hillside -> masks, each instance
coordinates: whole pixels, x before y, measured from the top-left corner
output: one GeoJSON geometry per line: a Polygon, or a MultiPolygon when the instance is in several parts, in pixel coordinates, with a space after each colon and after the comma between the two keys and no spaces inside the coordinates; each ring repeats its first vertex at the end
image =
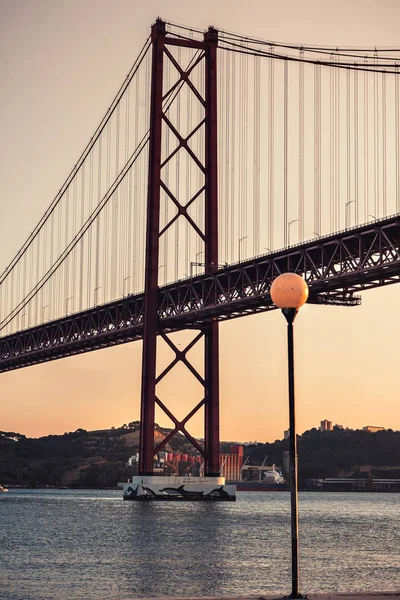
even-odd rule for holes
{"type": "MultiPolygon", "coordinates": [[[[337,429],[322,432],[314,428],[298,436],[299,479],[335,477],[353,477],[358,476],[365,477],[369,471],[374,477],[400,478],[400,431],[389,430],[372,433],[362,430],[337,429]]],[[[289,448],[288,440],[277,440],[273,443],[259,444],[247,447],[245,454],[249,456],[250,464],[260,464],[267,454],[269,464],[275,463],[281,465],[283,452],[289,448]]]]}
{"type": "MultiPolygon", "coordinates": [[[[113,430],[87,431],[82,429],[62,435],[54,435],[38,438],[28,438],[15,432],[0,432],[0,481],[12,485],[19,485],[32,487],[41,486],[104,487],[115,487],[118,481],[126,480],[130,472],[126,466],[127,459],[139,450],[139,421],[126,426],[113,430]]],[[[167,445],[166,449],[172,452],[179,446],[185,452],[189,447],[187,440],[181,436],[176,436],[172,443],[167,445]]],[[[155,434],[156,442],[161,440],[171,431],[157,426],[155,434]]]]}
{"type": "MultiPolygon", "coordinates": [[[[132,472],[126,465],[127,458],[138,451],[139,433],[139,422],[134,422],[117,429],[97,431],[78,430],[74,432],[31,439],[14,432],[0,432],[0,483],[34,487],[50,486],[87,487],[115,487],[118,481],[125,481],[132,472]]],[[[360,430],[337,429],[333,431],[323,432],[312,429],[299,436],[298,444],[299,458],[299,481],[310,478],[365,476],[369,473],[376,477],[400,478],[400,432],[390,430],[371,433],[360,430]]],[[[282,465],[282,454],[288,447],[288,440],[277,440],[273,443],[247,445],[244,454],[250,464],[261,464],[267,455],[267,464],[282,465]]],[[[183,435],[177,435],[166,447],[167,452],[190,453],[193,448],[183,435]]],[[[171,430],[156,426],[156,441],[161,441],[171,430]]],[[[222,442],[221,452],[229,452],[230,442],[222,442]]]]}

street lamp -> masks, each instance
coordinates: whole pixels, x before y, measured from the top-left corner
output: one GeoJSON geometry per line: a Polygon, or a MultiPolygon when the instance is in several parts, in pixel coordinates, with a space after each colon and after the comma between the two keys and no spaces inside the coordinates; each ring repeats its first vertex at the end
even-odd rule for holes
{"type": "Polygon", "coordinates": [[[99,286],[94,289],[94,305],[97,306],[97,304],[98,306],[97,297],[98,293],[97,295],[98,290],[102,289],[102,286],[99,286]]]}
{"type": "Polygon", "coordinates": [[[355,200],[351,200],[345,203],[345,226],[346,230],[348,228],[349,218],[349,206],[353,203],[355,203],[355,200]]]}
{"type": "Polygon", "coordinates": [[[46,309],[48,309],[50,305],[48,304],[42,307],[43,313],[43,323],[45,320],[45,313],[46,309]]]}
{"type": "Polygon", "coordinates": [[[74,299],[74,295],[69,297],[66,300],[66,315],[68,315],[68,306],[69,300],[70,300],[74,299]]]}
{"type": "Polygon", "coordinates": [[[288,246],[290,246],[290,229],[291,225],[295,223],[300,221],[297,219],[295,219],[288,222],[288,229],[287,227],[288,233],[288,246]]]}
{"type": "Polygon", "coordinates": [[[238,256],[239,254],[238,261],[239,263],[241,260],[241,242],[250,237],[248,236],[244,236],[240,238],[239,237],[239,242],[238,247],[239,245],[238,252],[238,256]]]}
{"type": "Polygon", "coordinates": [[[308,285],[299,275],[292,273],[284,273],[276,278],[273,282],[270,291],[271,299],[277,307],[281,309],[287,321],[288,357],[288,381],[289,403],[289,448],[290,470],[291,512],[291,543],[292,591],[289,598],[303,598],[299,591],[298,544],[298,477],[297,454],[297,445],[295,420],[294,361],[293,328],[293,323],[299,309],[308,299],[308,285]]]}
{"type": "Polygon", "coordinates": [[[123,291],[122,296],[125,297],[125,284],[128,280],[132,278],[132,276],[126,276],[123,280],[123,291]]]}

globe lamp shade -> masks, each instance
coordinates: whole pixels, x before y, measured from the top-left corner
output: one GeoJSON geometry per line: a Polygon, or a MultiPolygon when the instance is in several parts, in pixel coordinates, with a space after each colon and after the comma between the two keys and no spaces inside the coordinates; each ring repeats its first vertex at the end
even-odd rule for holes
{"type": "Polygon", "coordinates": [[[285,273],[278,276],[272,283],[270,291],[271,298],[274,304],[279,308],[284,309],[288,308],[297,309],[304,305],[307,300],[309,292],[307,284],[302,277],[293,273],[285,273]]]}

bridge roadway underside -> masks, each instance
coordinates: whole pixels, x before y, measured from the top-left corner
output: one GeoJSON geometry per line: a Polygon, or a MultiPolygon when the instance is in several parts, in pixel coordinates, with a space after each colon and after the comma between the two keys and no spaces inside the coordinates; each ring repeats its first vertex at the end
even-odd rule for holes
{"type": "MultiPolygon", "coordinates": [[[[225,320],[274,309],[269,294],[271,282],[280,274],[288,271],[297,273],[305,278],[309,286],[311,303],[358,305],[361,299],[354,294],[361,291],[398,282],[400,278],[400,214],[365,225],[323,237],[222,268],[214,273],[181,280],[159,288],[159,331],[170,332],[185,329],[201,329],[204,323],[212,319],[225,320]]],[[[144,294],[135,294],[122,299],[0,338],[0,373],[81,353],[142,339],[144,294]]]]}

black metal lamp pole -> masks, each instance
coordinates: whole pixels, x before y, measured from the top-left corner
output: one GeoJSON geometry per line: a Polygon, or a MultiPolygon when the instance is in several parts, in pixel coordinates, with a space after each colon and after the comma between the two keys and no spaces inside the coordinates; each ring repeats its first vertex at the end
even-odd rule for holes
{"type": "Polygon", "coordinates": [[[289,402],[289,444],[290,478],[291,510],[291,555],[292,589],[290,598],[296,599],[303,598],[299,591],[299,571],[298,548],[298,476],[297,453],[297,440],[295,422],[295,401],[294,378],[294,354],[293,331],[293,323],[298,311],[294,308],[281,309],[287,321],[288,357],[288,380],[289,402]]]}
{"type": "Polygon", "coordinates": [[[289,447],[290,469],[291,511],[291,559],[292,581],[292,591],[289,598],[296,599],[304,598],[299,591],[299,567],[298,544],[298,478],[297,455],[297,443],[295,421],[294,362],[293,323],[299,309],[307,300],[309,291],[307,284],[303,278],[294,273],[288,272],[279,275],[271,284],[270,295],[275,306],[281,308],[288,324],[288,377],[289,399],[289,447]]]}

